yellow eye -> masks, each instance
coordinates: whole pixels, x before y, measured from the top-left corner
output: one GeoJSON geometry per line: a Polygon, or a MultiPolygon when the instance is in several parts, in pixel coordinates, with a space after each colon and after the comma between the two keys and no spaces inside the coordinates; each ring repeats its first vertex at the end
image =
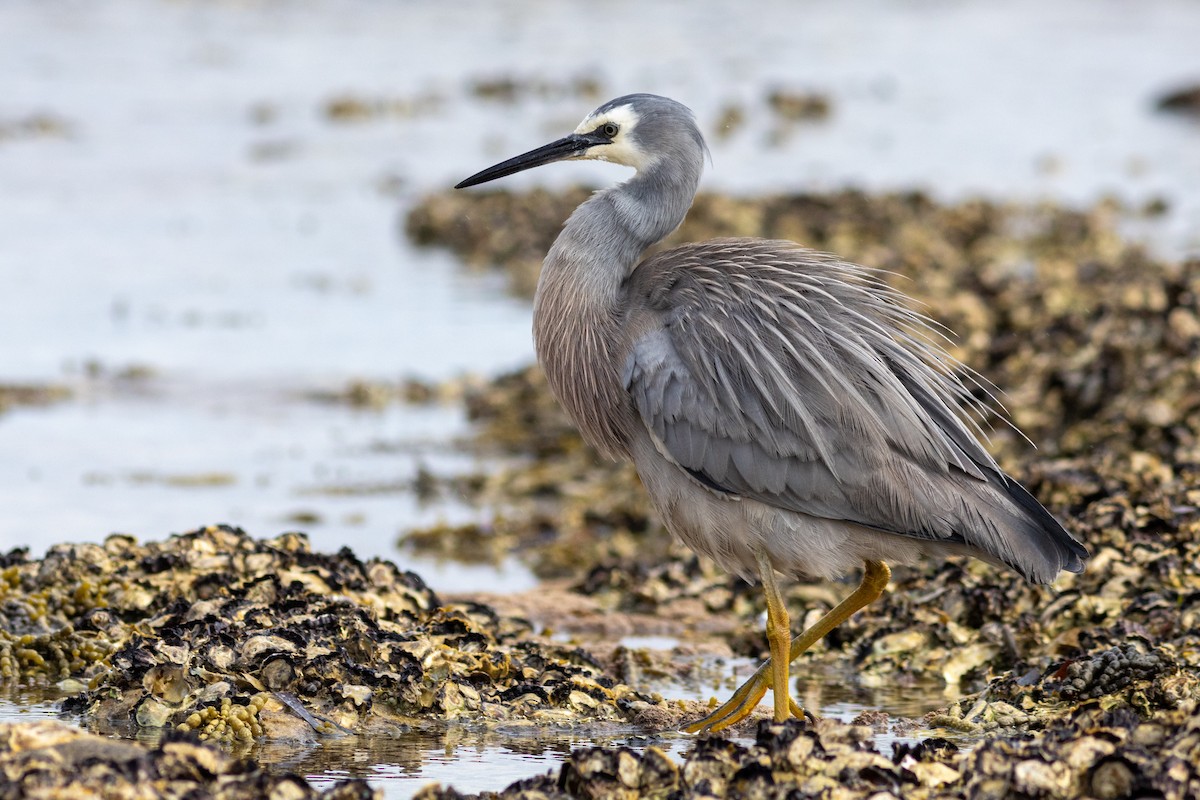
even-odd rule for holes
{"type": "Polygon", "coordinates": [[[607,122],[601,128],[602,134],[610,139],[615,137],[619,131],[619,126],[611,122],[607,122]]]}

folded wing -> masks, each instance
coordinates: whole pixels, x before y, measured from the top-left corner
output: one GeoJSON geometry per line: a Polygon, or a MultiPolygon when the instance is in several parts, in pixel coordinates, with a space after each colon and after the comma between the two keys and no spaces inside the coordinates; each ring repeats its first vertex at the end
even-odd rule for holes
{"type": "Polygon", "coordinates": [[[1036,500],[1000,470],[978,441],[979,429],[963,410],[980,406],[958,377],[961,367],[934,343],[931,325],[869,271],[785,242],[726,238],[677,248],[643,262],[629,279],[628,292],[635,302],[627,329],[637,332],[629,343],[623,380],[643,421],[662,452],[708,488],[816,517],[847,521],[899,535],[961,544],[1007,564],[1031,580],[1046,583],[1062,569],[1081,571],[1086,552],[1036,500]]]}

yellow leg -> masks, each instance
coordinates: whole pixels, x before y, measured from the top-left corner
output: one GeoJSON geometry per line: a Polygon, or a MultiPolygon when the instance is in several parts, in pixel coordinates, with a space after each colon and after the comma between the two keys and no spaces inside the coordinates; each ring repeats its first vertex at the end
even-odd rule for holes
{"type": "MultiPolygon", "coordinates": [[[[855,613],[876,600],[882,593],[890,578],[890,569],[883,561],[866,561],[862,579],[855,591],[808,629],[792,640],[788,654],[788,664],[855,613]]],[[[771,685],[778,685],[777,670],[772,663],[777,657],[772,644],[773,658],[761,666],[752,677],[741,686],[727,702],[705,717],[682,728],[687,732],[718,731],[738,723],[752,712],[771,685]]],[[[786,691],[786,670],[785,666],[783,697],[787,698],[787,703],[792,714],[800,716],[802,712],[791,700],[786,691]]],[[[770,601],[768,593],[768,636],[770,637],[770,601]]],[[[780,720],[777,694],[776,701],[776,718],[780,720]]]]}
{"type": "Polygon", "coordinates": [[[759,552],[758,564],[767,606],[767,618],[766,631],[771,657],[768,662],[772,665],[772,686],[775,722],[785,721],[790,715],[789,667],[790,661],[787,656],[791,640],[790,617],[776,579],[774,568],[765,552],[759,552]]]}

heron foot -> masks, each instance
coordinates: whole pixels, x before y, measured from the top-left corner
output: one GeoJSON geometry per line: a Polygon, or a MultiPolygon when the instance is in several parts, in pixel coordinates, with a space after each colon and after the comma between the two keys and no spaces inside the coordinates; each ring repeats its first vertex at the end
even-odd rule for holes
{"type": "MultiPolygon", "coordinates": [[[[768,660],[723,704],[703,718],[687,725],[681,729],[687,733],[716,732],[736,725],[752,713],[771,686],[773,671],[772,662],[768,660]]],[[[810,712],[803,709],[789,696],[787,702],[791,716],[798,718],[805,718],[815,723],[818,718],[810,712]]]]}
{"type": "MultiPolygon", "coordinates": [[[[776,691],[776,720],[782,721],[780,712],[781,696],[787,696],[787,708],[792,716],[809,718],[815,723],[816,717],[798,706],[787,694],[786,679],[787,669],[777,669],[769,659],[734,693],[728,701],[701,719],[684,726],[682,730],[689,733],[712,732],[723,730],[744,720],[757,706],[769,687],[776,691]],[[782,673],[785,684],[781,687],[776,682],[782,673]]],[[[792,639],[787,655],[788,664],[857,611],[875,601],[882,593],[890,577],[890,569],[882,561],[867,561],[860,584],[853,593],[804,632],[792,639]]],[[[768,620],[768,639],[772,638],[772,615],[770,611],[773,577],[769,580],[764,576],[767,587],[769,609],[768,620]]],[[[777,649],[772,641],[773,652],[777,649]]]]}

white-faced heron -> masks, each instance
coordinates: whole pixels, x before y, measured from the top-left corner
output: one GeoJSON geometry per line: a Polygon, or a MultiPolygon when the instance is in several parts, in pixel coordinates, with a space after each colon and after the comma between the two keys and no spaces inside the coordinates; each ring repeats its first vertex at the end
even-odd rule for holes
{"type": "Polygon", "coordinates": [[[931,324],[869,270],[785,241],[727,238],[683,245],[641,260],[643,252],[679,227],[694,197],[708,149],[689,109],[669,98],[637,93],[606,102],[586,117],[573,134],[484,170],[457,185],[461,189],[562,159],[596,159],[635,168],[633,178],[595,194],[572,213],[545,259],[534,301],[534,334],[538,359],[556,396],[589,443],[605,455],[632,459],[657,511],[671,532],[693,549],[742,577],[761,579],[766,594],[770,660],[721,707],[686,730],[718,730],[744,719],[771,688],[776,721],[802,713],[788,694],[789,663],[835,627],[880,596],[891,575],[886,562],[909,563],[922,556],[960,553],[1009,566],[1032,582],[1050,583],[1063,569],[1079,573],[1089,553],[1030,494],[1002,471],[979,443],[979,427],[966,411],[980,405],[960,379],[963,367],[937,345],[931,324]],[[776,577],[833,577],[864,568],[860,586],[842,602],[794,640],[776,577]]]}

